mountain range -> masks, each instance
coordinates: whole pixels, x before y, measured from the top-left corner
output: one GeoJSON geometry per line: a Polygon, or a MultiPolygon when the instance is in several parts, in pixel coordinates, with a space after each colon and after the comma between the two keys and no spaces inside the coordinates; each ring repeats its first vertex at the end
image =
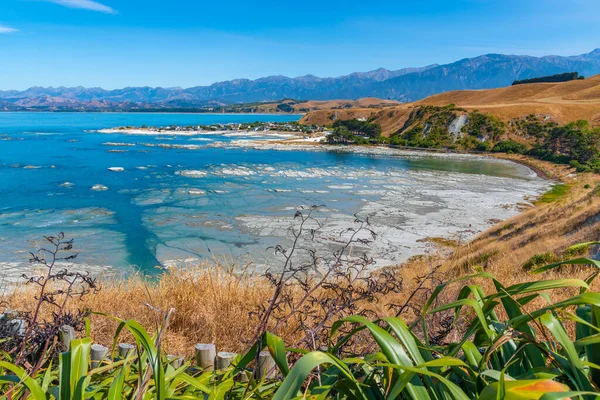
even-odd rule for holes
{"type": "Polygon", "coordinates": [[[286,98],[314,100],[353,99],[372,97],[406,102],[419,100],[431,95],[453,90],[497,88],[510,85],[512,81],[566,72],[578,72],[585,76],[600,74],[600,48],[589,53],[575,56],[549,56],[539,57],[516,55],[488,54],[472,58],[463,59],[450,64],[391,70],[382,68],[367,72],[358,72],[343,76],[330,78],[321,78],[311,75],[292,78],[281,76],[271,76],[254,80],[240,79],[215,83],[209,86],[198,86],[189,88],[131,87],[113,90],[80,87],[33,87],[23,91],[10,90],[0,91],[0,111],[42,110],[47,111],[135,111],[158,110],[187,110],[208,111],[223,105],[256,102],[274,101],[286,98]]]}

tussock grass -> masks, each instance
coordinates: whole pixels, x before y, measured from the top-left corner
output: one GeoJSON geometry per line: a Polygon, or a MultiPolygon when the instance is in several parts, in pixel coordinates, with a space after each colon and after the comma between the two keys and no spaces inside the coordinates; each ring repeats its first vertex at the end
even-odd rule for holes
{"type": "MultiPolygon", "coordinates": [[[[269,292],[266,281],[249,272],[237,273],[216,264],[208,264],[186,269],[178,269],[168,270],[158,278],[148,279],[140,275],[133,275],[125,279],[104,279],[99,292],[85,297],[80,301],[73,301],[72,306],[88,308],[96,313],[103,313],[123,319],[134,319],[150,329],[155,329],[161,318],[157,309],[164,310],[175,308],[168,334],[164,341],[166,350],[173,354],[191,354],[194,343],[215,343],[221,348],[239,352],[244,349],[243,339],[252,337],[254,331],[249,314],[267,299],[269,292]]],[[[99,315],[91,315],[93,340],[99,343],[111,344],[117,325],[113,320],[99,315]]],[[[24,287],[13,292],[6,300],[15,308],[29,310],[34,306],[34,287],[24,287]]],[[[132,339],[124,336],[123,341],[132,339]]]]}

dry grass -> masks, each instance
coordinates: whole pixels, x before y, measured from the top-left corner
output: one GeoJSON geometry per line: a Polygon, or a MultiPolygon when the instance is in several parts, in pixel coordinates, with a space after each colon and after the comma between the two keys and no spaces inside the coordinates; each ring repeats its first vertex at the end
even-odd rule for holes
{"type": "Polygon", "coordinates": [[[362,98],[355,100],[311,100],[297,103],[293,100],[286,100],[262,103],[255,103],[256,112],[273,113],[279,113],[282,111],[276,108],[278,105],[287,104],[291,106],[295,113],[303,113],[308,110],[312,111],[323,110],[343,110],[351,107],[352,109],[363,108],[369,110],[398,106],[400,102],[393,100],[384,100],[376,98],[362,98]]]}
{"type": "Polygon", "coordinates": [[[593,125],[600,125],[600,74],[587,79],[558,83],[543,83],[527,84],[487,90],[476,90],[454,91],[432,96],[418,102],[417,104],[442,106],[452,103],[469,110],[478,110],[494,115],[499,118],[509,120],[531,114],[551,115],[556,122],[563,124],[583,119],[589,121],[593,125]]]}
{"type": "MultiPolygon", "coordinates": [[[[506,286],[534,279],[522,266],[535,255],[551,253],[560,258],[568,247],[578,243],[597,240],[600,233],[600,176],[593,174],[582,174],[574,175],[568,168],[554,165],[542,161],[529,159],[526,163],[533,163],[537,169],[543,169],[551,178],[562,181],[568,185],[568,193],[551,203],[541,203],[517,216],[502,222],[482,234],[470,243],[455,250],[451,258],[445,261],[442,268],[455,276],[482,270],[492,273],[506,286]]],[[[561,270],[551,270],[536,279],[579,278],[587,277],[592,271],[586,268],[567,267],[561,270]]],[[[553,293],[556,298],[575,293],[571,291],[553,293]]],[[[491,284],[487,282],[479,282],[492,291],[491,284]]],[[[515,156],[513,158],[523,162],[523,156],[515,156]]]]}
{"type": "MultiPolygon", "coordinates": [[[[139,275],[134,275],[125,280],[109,279],[103,281],[101,290],[96,294],[86,296],[82,301],[73,301],[72,306],[87,308],[99,313],[104,313],[123,319],[134,318],[152,332],[160,319],[160,314],[154,309],[167,310],[172,307],[176,310],[170,325],[169,333],[166,337],[165,344],[167,351],[176,354],[190,354],[194,343],[215,343],[222,349],[241,351],[244,347],[243,339],[251,337],[254,332],[249,313],[266,300],[269,293],[267,282],[248,273],[236,274],[219,266],[208,266],[168,271],[158,279],[149,280],[139,275]]],[[[107,345],[111,343],[117,326],[115,321],[104,316],[92,315],[92,336],[95,341],[107,345]]],[[[22,310],[31,310],[34,303],[34,287],[27,287],[13,292],[7,300],[15,308],[22,310]]]]}
{"type": "Polygon", "coordinates": [[[308,112],[299,122],[303,124],[330,125],[336,120],[367,119],[381,126],[383,135],[387,136],[401,129],[408,118],[412,110],[413,106],[409,105],[398,105],[400,106],[391,107],[379,110],[371,108],[364,108],[360,107],[336,110],[324,109],[308,112]]]}
{"type": "Polygon", "coordinates": [[[441,106],[452,104],[470,111],[478,110],[506,121],[534,114],[551,116],[552,120],[561,124],[582,120],[588,120],[592,126],[600,126],[600,74],[587,79],[560,83],[544,83],[526,84],[495,89],[453,91],[434,95],[414,103],[391,105],[380,111],[358,103],[352,108],[333,110],[322,107],[305,115],[299,122],[307,124],[330,125],[334,119],[371,118],[381,126],[383,135],[388,136],[398,131],[407,119],[412,109],[416,106],[430,105],[441,106]]]}
{"type": "MultiPolygon", "coordinates": [[[[201,267],[173,270],[151,281],[137,275],[132,276],[125,280],[107,279],[102,284],[102,289],[98,294],[87,296],[82,302],[72,304],[125,319],[134,318],[152,331],[159,318],[153,307],[163,310],[173,307],[176,311],[164,343],[169,353],[190,355],[194,343],[215,342],[220,350],[243,351],[254,332],[257,320],[250,315],[267,301],[273,289],[264,278],[250,272],[235,273],[231,269],[212,264],[201,267]]],[[[536,169],[545,171],[548,176],[565,181],[570,186],[567,194],[553,203],[541,204],[497,225],[466,245],[451,248],[441,242],[439,251],[433,251],[432,255],[416,258],[394,270],[403,277],[404,291],[360,306],[366,307],[381,316],[396,313],[387,307],[391,304],[404,304],[418,284],[418,277],[439,266],[445,279],[484,270],[493,274],[507,286],[534,279],[522,266],[534,255],[550,252],[559,256],[568,247],[574,244],[598,239],[600,224],[600,176],[591,174],[573,175],[568,168],[556,166],[537,160],[526,160],[519,158],[520,162],[532,163],[536,169]]],[[[93,315],[93,340],[110,345],[117,324],[108,317],[93,315]]],[[[3,299],[13,308],[30,311],[35,301],[33,288],[25,287],[14,291],[3,299]]],[[[572,268],[547,272],[543,278],[574,277],[586,277],[590,270],[572,268]]],[[[277,333],[293,343],[298,320],[292,320],[277,333]]],[[[415,304],[421,303],[426,295],[424,291],[411,299],[415,304]]],[[[575,293],[568,291],[552,293],[555,299],[575,293]]],[[[478,280],[491,293],[492,289],[490,281],[478,280]]],[[[408,312],[405,317],[410,320],[414,315],[408,312]]],[[[445,298],[448,302],[454,294],[450,293],[445,298]]]]}

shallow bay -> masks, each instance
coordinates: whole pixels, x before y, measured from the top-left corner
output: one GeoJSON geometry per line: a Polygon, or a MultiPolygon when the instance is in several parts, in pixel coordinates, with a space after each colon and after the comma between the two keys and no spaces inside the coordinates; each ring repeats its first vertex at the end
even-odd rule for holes
{"type": "Polygon", "coordinates": [[[284,152],[275,147],[245,146],[239,142],[250,140],[264,142],[281,138],[275,135],[248,136],[244,133],[206,134],[187,136],[101,133],[97,130],[122,126],[142,126],[189,125],[262,121],[295,121],[299,116],[258,115],[64,113],[0,113],[0,263],[6,275],[15,275],[27,266],[27,253],[41,236],[63,232],[76,239],[77,261],[82,264],[128,270],[135,266],[149,272],[157,265],[168,265],[201,258],[225,257],[241,265],[251,261],[262,267],[271,263],[272,253],[267,247],[289,240],[288,229],[297,206],[324,205],[318,216],[323,222],[322,238],[332,237],[352,224],[355,214],[370,221],[378,237],[369,250],[380,265],[396,264],[429,248],[419,239],[443,236],[467,240],[493,223],[519,213],[517,204],[545,190],[549,183],[538,178],[526,167],[506,161],[474,156],[442,156],[386,151],[379,152],[313,151],[295,147],[284,152]]]}

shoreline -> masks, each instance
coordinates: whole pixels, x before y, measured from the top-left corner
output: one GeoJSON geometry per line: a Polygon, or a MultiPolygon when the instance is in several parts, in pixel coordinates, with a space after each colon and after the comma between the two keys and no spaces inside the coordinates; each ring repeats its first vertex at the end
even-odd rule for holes
{"type": "MultiPolygon", "coordinates": [[[[263,140],[257,141],[250,138],[247,140],[239,140],[247,145],[263,148],[283,147],[287,149],[291,148],[306,151],[322,150],[325,151],[341,151],[362,154],[371,154],[428,157],[455,159],[485,159],[496,158],[522,165],[532,172],[535,176],[548,181],[549,174],[543,173],[543,170],[511,158],[495,157],[490,154],[482,154],[460,153],[447,151],[443,152],[435,152],[422,149],[400,149],[387,146],[362,146],[354,145],[346,146],[328,145],[314,142],[324,137],[303,138],[298,138],[283,140],[263,140]]],[[[486,232],[493,227],[482,217],[481,222],[483,230],[476,229],[477,233],[466,241],[470,242],[476,239],[476,237],[486,232]]],[[[518,210],[517,214],[503,218],[503,221],[523,213],[524,209],[518,209],[518,203],[514,203],[514,211],[518,210]]],[[[418,255],[423,254],[418,245],[415,249],[414,254],[418,255]]],[[[108,268],[113,271],[120,271],[120,268],[108,268]]],[[[236,135],[235,131],[228,131],[227,134],[236,135]]],[[[446,225],[440,223],[440,228],[445,229],[446,225]]],[[[396,265],[404,264],[406,261],[399,261],[396,265]]],[[[263,223],[257,214],[258,223],[263,223]]],[[[423,235],[423,240],[432,235],[423,235]]],[[[199,263],[205,260],[199,259],[194,262],[199,263]]],[[[171,260],[177,262],[185,262],[185,260],[171,260]]],[[[472,217],[478,217],[478,213],[474,213],[472,217]]],[[[526,196],[523,201],[530,202],[526,196]]],[[[263,136],[261,132],[256,132],[259,136],[263,136]]],[[[146,135],[151,135],[154,133],[146,133],[146,135]]],[[[392,254],[391,251],[383,253],[392,254]]],[[[526,210],[533,208],[528,206],[526,210]]],[[[338,188],[332,187],[335,191],[338,188]]],[[[542,193],[537,194],[538,198],[542,193]]],[[[374,268],[380,268],[379,265],[374,268]]],[[[449,237],[453,235],[445,235],[449,237]]]]}
{"type": "Polygon", "coordinates": [[[180,136],[185,137],[206,135],[259,137],[278,136],[282,139],[252,140],[238,140],[227,143],[217,142],[206,147],[244,147],[256,149],[283,150],[284,147],[279,148],[279,144],[289,149],[319,150],[353,153],[375,154],[422,155],[435,157],[437,156],[476,157],[498,159],[514,162],[528,168],[538,177],[545,180],[555,180],[554,174],[530,162],[537,159],[522,155],[512,155],[503,153],[481,152],[461,152],[444,149],[434,149],[410,147],[400,147],[389,145],[331,145],[324,142],[326,135],[315,136],[301,135],[296,132],[272,131],[224,130],[213,131],[195,130],[186,131],[168,130],[157,130],[146,128],[103,128],[95,132],[106,134],[117,134],[146,136],[180,136]],[[373,151],[364,151],[364,149],[376,149],[373,151]]]}
{"type": "Polygon", "coordinates": [[[345,153],[367,154],[378,155],[402,155],[406,156],[417,155],[430,157],[467,158],[495,159],[508,161],[516,163],[528,168],[538,177],[545,180],[554,180],[553,176],[554,174],[534,164],[530,161],[542,161],[537,159],[522,155],[518,157],[508,154],[502,153],[480,152],[459,152],[442,149],[412,148],[406,147],[401,148],[385,145],[333,145],[321,142],[317,139],[323,140],[325,136],[310,140],[294,139],[257,141],[248,139],[244,145],[240,141],[236,141],[232,147],[246,147],[258,150],[282,150],[286,149],[312,151],[335,151],[345,153]]]}
{"type": "MultiPolygon", "coordinates": [[[[278,137],[282,139],[233,141],[221,146],[244,147],[254,148],[258,150],[263,149],[284,150],[275,147],[279,145],[286,146],[293,146],[297,148],[306,147],[306,150],[320,148],[319,150],[346,152],[350,153],[383,154],[379,150],[393,151],[399,155],[422,154],[428,156],[461,156],[490,158],[511,161],[526,167],[534,172],[537,177],[546,180],[555,180],[553,173],[541,168],[531,161],[536,159],[522,155],[514,155],[502,153],[482,152],[461,152],[444,149],[436,149],[409,147],[401,147],[390,145],[332,145],[325,143],[327,135],[312,136],[308,135],[302,135],[297,132],[273,131],[225,130],[212,131],[196,130],[157,130],[146,128],[104,128],[96,131],[105,134],[114,134],[160,136],[180,136],[184,137],[206,135],[261,137],[272,136],[278,137]],[[372,152],[353,149],[378,149],[372,152]]],[[[267,113],[263,115],[277,115],[267,113]]]]}
{"type": "Polygon", "coordinates": [[[35,113],[58,114],[62,113],[69,114],[130,114],[134,115],[139,114],[172,114],[176,115],[180,114],[187,115],[256,115],[298,116],[301,117],[307,114],[305,113],[270,113],[266,112],[256,113],[246,113],[224,112],[203,112],[199,111],[195,112],[193,111],[185,112],[171,111],[167,110],[163,111],[158,110],[154,111],[103,111],[99,110],[95,111],[75,110],[21,110],[23,111],[15,110],[0,110],[0,113],[4,113],[8,114],[11,113],[15,114],[24,113],[35,113]]]}
{"type": "MultiPolygon", "coordinates": [[[[275,141],[265,141],[266,143],[255,141],[252,143],[258,147],[271,147],[275,144],[279,144],[287,146],[305,146],[308,148],[316,148],[323,145],[325,150],[332,150],[343,149],[343,152],[348,152],[361,153],[362,151],[347,150],[350,149],[379,149],[394,150],[399,154],[422,154],[428,156],[459,156],[490,158],[509,161],[519,164],[528,168],[534,172],[536,176],[542,179],[551,181],[556,180],[564,181],[563,177],[557,177],[557,173],[541,166],[535,163],[544,161],[526,155],[502,153],[482,152],[463,152],[453,151],[446,149],[434,149],[410,147],[400,147],[389,145],[331,145],[322,142],[327,136],[320,136],[314,140],[290,139],[275,141]]],[[[569,166],[556,164],[550,164],[559,169],[569,166]]]]}
{"type": "Polygon", "coordinates": [[[503,153],[497,154],[490,154],[490,157],[506,160],[520,164],[534,171],[539,178],[551,181],[559,181],[564,183],[565,179],[564,174],[566,172],[559,173],[558,171],[554,171],[551,169],[568,169],[568,166],[564,165],[552,164],[556,168],[549,168],[549,165],[545,168],[535,163],[542,162],[544,161],[535,158],[523,155],[514,155],[503,153]]]}

